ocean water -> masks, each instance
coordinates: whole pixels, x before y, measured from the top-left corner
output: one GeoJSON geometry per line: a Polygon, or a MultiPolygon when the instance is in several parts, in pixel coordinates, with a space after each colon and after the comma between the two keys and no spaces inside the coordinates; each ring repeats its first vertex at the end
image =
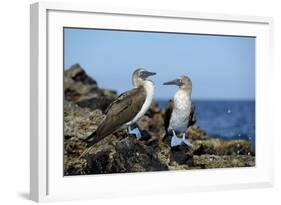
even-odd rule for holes
{"type": "MultiPolygon", "coordinates": [[[[210,101],[198,100],[194,102],[196,109],[196,125],[206,131],[209,136],[213,137],[217,137],[225,139],[242,139],[249,140],[255,147],[255,101],[210,101]]],[[[168,101],[166,100],[159,100],[158,102],[161,107],[165,108],[168,101]]]]}

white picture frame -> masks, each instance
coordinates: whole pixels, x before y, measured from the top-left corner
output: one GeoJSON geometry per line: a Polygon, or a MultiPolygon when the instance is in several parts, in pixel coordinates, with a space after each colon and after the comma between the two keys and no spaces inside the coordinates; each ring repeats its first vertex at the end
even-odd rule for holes
{"type": "Polygon", "coordinates": [[[58,3],[44,3],[31,4],[30,27],[30,63],[31,67],[30,100],[31,113],[30,156],[30,198],[35,201],[71,200],[76,199],[93,199],[103,197],[126,196],[146,194],[158,194],[180,192],[214,190],[273,186],[273,135],[270,126],[271,113],[266,109],[271,99],[269,95],[270,81],[272,71],[273,19],[269,17],[248,16],[190,12],[184,11],[164,11],[116,8],[98,8],[94,5],[84,4],[58,3]],[[256,166],[252,168],[241,168],[202,170],[123,174],[63,177],[63,139],[62,135],[63,125],[63,97],[62,93],[63,87],[62,27],[73,27],[100,28],[114,29],[177,32],[242,36],[256,36],[256,166]]]}

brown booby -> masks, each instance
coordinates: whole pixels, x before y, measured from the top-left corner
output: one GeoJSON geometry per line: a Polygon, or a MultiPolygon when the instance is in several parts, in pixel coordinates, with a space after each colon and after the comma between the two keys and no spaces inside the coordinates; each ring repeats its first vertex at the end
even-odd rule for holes
{"type": "Polygon", "coordinates": [[[191,100],[192,83],[189,77],[185,76],[182,76],[174,80],[163,83],[165,85],[177,85],[179,88],[175,94],[172,102],[171,100],[165,114],[165,126],[168,134],[172,132],[171,147],[180,145],[184,143],[185,144],[190,147],[192,147],[192,145],[185,137],[187,129],[191,126],[195,124],[196,120],[194,115],[195,107],[191,100]],[[176,133],[182,133],[183,137],[181,138],[177,137],[176,133]]]}
{"type": "Polygon", "coordinates": [[[85,140],[89,141],[91,138],[90,145],[93,145],[112,133],[125,128],[128,128],[128,133],[136,135],[137,139],[141,138],[141,134],[136,125],[136,122],[146,113],[150,106],[152,102],[154,93],[154,85],[152,81],[147,79],[149,76],[156,75],[156,73],[147,71],[141,68],[139,68],[133,72],[132,77],[132,81],[134,88],[118,96],[108,107],[105,112],[105,118],[98,127],[96,131],[86,138],[85,140]]]}

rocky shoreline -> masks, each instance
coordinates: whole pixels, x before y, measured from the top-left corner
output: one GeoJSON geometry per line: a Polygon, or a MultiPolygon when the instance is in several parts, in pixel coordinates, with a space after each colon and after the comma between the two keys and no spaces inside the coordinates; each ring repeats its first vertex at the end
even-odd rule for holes
{"type": "Polygon", "coordinates": [[[84,157],[79,157],[88,147],[87,143],[82,140],[96,130],[99,124],[104,117],[103,112],[112,101],[117,97],[117,93],[112,90],[100,88],[95,80],[88,76],[82,68],[77,63],[64,72],[64,175],[71,175],[98,174],[135,172],[158,171],[200,169],[239,167],[250,167],[255,166],[255,153],[248,141],[244,140],[225,140],[208,136],[201,128],[194,126],[188,130],[189,138],[193,145],[193,150],[185,146],[170,148],[170,139],[166,135],[164,127],[164,111],[155,102],[138,124],[142,132],[143,138],[138,141],[132,136],[128,136],[126,129],[112,134],[94,145],[84,157]]]}

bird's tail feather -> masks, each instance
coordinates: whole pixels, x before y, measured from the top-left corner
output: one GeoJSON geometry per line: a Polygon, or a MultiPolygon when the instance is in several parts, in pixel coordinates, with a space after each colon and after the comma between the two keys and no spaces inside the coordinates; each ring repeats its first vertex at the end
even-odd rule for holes
{"type": "Polygon", "coordinates": [[[92,146],[89,147],[80,155],[78,159],[80,159],[86,155],[88,152],[89,154],[89,152],[92,148],[92,146]]]}
{"type": "Polygon", "coordinates": [[[91,134],[82,141],[87,142],[88,142],[88,147],[79,157],[79,159],[83,157],[92,149],[93,145],[97,143],[100,139],[98,139],[97,134],[97,132],[94,132],[91,134]]]}
{"type": "Polygon", "coordinates": [[[94,132],[88,136],[84,139],[82,140],[85,142],[89,142],[93,141],[96,137],[97,135],[96,131],[94,132]]]}

